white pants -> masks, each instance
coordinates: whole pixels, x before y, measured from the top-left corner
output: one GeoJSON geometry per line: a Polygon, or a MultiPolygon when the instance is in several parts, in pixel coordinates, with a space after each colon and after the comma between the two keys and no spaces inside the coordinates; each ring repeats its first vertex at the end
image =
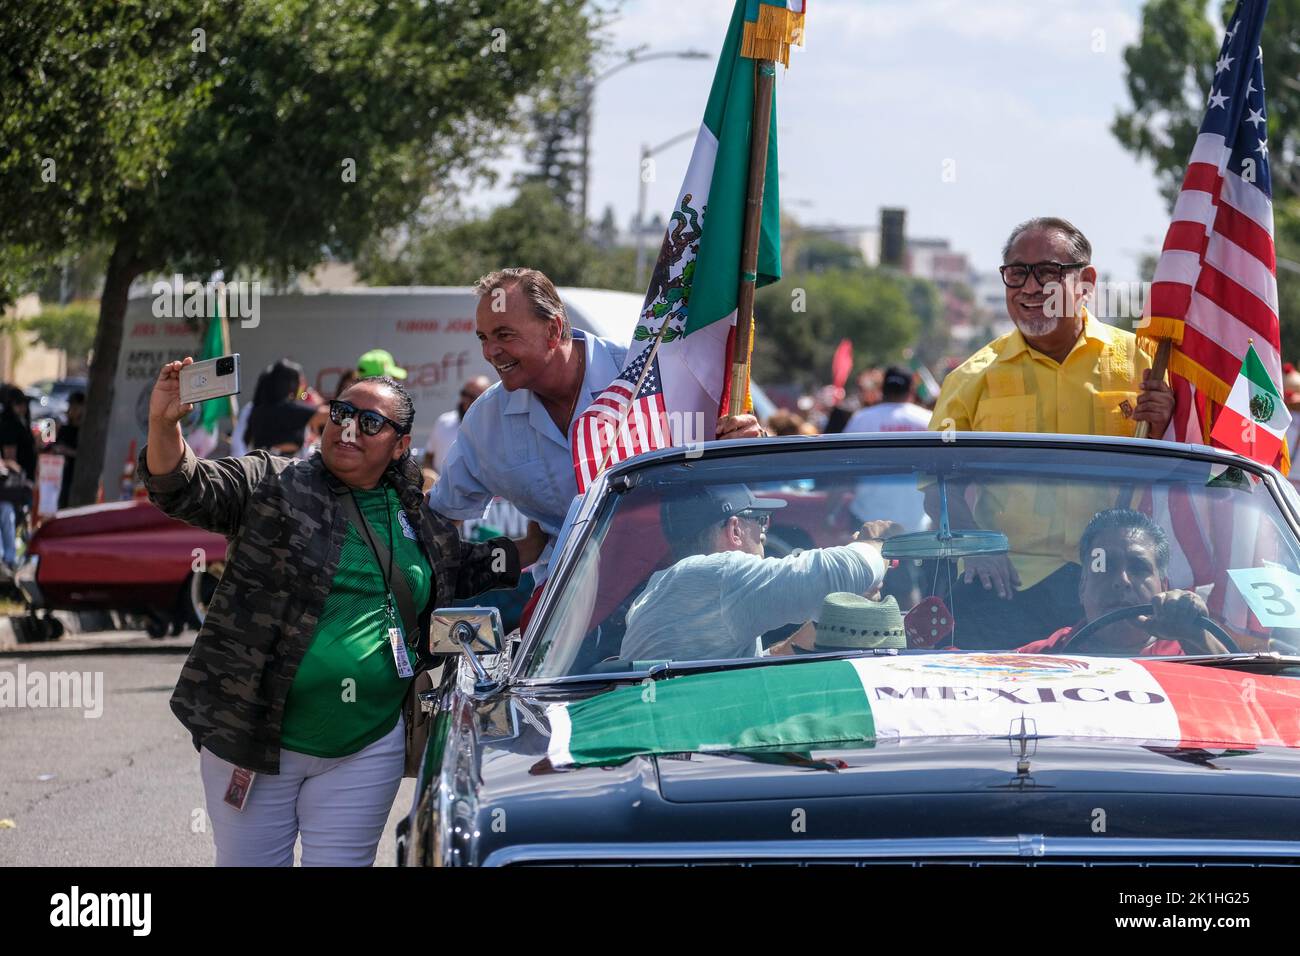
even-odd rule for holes
{"type": "Polygon", "coordinates": [[[302,866],[371,866],[402,779],[405,748],[404,718],[400,717],[394,729],[384,737],[347,758],[320,758],[281,749],[279,775],[257,774],[242,812],[223,801],[235,766],[203,748],[200,753],[200,767],[216,851],[216,866],[293,866],[296,837],[302,836],[302,866]]]}

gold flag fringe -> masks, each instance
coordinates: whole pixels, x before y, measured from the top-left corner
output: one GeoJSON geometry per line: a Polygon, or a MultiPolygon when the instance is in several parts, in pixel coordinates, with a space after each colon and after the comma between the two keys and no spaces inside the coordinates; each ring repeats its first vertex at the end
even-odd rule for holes
{"type": "Polygon", "coordinates": [[[1232,386],[1224,382],[1211,372],[1189,357],[1178,348],[1183,342],[1184,321],[1165,317],[1148,317],[1143,320],[1143,326],[1137,330],[1139,347],[1150,354],[1155,355],[1161,339],[1171,339],[1175,347],[1171,351],[1168,366],[1169,372],[1180,375],[1217,404],[1225,405],[1232,386]]]}
{"type": "MultiPolygon", "coordinates": [[[[1153,356],[1158,348],[1161,339],[1171,339],[1175,346],[1170,353],[1168,371],[1183,377],[1212,401],[1221,406],[1226,404],[1231,392],[1231,383],[1226,383],[1182,352],[1176,347],[1182,344],[1185,325],[1184,321],[1166,317],[1148,317],[1137,331],[1139,347],[1153,356]]],[[[1290,474],[1291,458],[1288,443],[1283,439],[1278,470],[1284,475],[1290,474]]],[[[1202,432],[1201,443],[1209,445],[1212,422],[1202,420],[1201,424],[1202,432]]]]}
{"type": "Polygon", "coordinates": [[[757,22],[746,21],[743,28],[741,56],[751,58],[778,61],[788,68],[790,47],[793,43],[803,47],[805,13],[792,11],[785,7],[761,2],[757,22]]]}

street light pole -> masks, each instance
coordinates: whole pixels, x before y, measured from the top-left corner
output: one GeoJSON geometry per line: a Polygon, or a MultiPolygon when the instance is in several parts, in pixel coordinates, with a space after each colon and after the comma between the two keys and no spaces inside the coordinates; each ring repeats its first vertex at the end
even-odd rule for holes
{"type": "Polygon", "coordinates": [[[581,203],[580,210],[582,226],[586,228],[588,214],[590,137],[592,109],[595,86],[617,73],[633,65],[659,59],[712,59],[711,55],[705,51],[689,49],[688,50],[641,53],[635,50],[628,52],[624,60],[600,74],[584,80],[582,120],[581,169],[581,203]]]}
{"type": "Polygon", "coordinates": [[[647,195],[647,162],[651,157],[684,140],[697,134],[697,129],[689,129],[654,147],[643,143],[641,147],[638,174],[639,183],[637,212],[635,221],[636,235],[636,252],[635,287],[639,290],[645,286],[647,279],[645,274],[646,256],[644,219],[647,195]]]}

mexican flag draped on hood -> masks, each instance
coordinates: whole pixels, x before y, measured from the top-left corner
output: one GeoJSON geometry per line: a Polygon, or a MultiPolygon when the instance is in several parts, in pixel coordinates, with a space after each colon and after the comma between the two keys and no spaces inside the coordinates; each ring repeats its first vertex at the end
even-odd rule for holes
{"type": "MultiPolygon", "coordinates": [[[[689,165],[648,288],[632,346],[621,374],[576,421],[571,438],[579,492],[607,466],[649,450],[713,439],[717,419],[728,398],[725,392],[741,272],[742,230],[747,193],[757,59],[788,61],[788,45],[801,42],[805,0],[737,0],[689,165]]],[[[781,274],[775,97],[770,122],[756,284],[762,286],[778,280],[781,274]]]]}

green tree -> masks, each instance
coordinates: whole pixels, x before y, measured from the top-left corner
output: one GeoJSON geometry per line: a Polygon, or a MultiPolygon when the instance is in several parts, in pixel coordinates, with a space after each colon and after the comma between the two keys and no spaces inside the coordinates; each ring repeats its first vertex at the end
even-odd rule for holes
{"type": "Polygon", "coordinates": [[[589,64],[584,64],[579,70],[566,72],[556,71],[550,76],[547,86],[535,97],[529,116],[530,133],[525,143],[524,156],[529,167],[516,177],[516,185],[541,183],[550,188],[561,204],[576,214],[580,209],[582,192],[582,124],[585,101],[583,93],[583,78],[589,70],[589,64]]]}
{"type": "Polygon", "coordinates": [[[756,331],[753,374],[760,382],[781,383],[793,382],[805,388],[829,382],[832,356],[842,337],[850,339],[854,347],[855,370],[899,359],[904,348],[915,341],[920,325],[909,301],[906,287],[898,278],[877,270],[829,268],[824,271],[790,274],[780,282],[758,291],[755,302],[756,331]]]}
{"type": "MultiPolygon", "coordinates": [[[[1143,10],[1140,40],[1125,51],[1126,81],[1134,108],[1119,113],[1111,129],[1120,143],[1136,155],[1152,160],[1171,210],[1177,196],[1214,79],[1214,65],[1222,31],[1207,19],[1205,0],[1148,0],[1143,10]]],[[[1261,39],[1266,81],[1267,132],[1274,197],[1275,237],[1278,255],[1279,314],[1284,352],[1288,343],[1300,340],[1300,239],[1300,80],[1300,0],[1271,0],[1261,39]]],[[[1225,26],[1235,4],[1225,1],[1218,11],[1218,23],[1225,26]]]]}
{"type": "Polygon", "coordinates": [[[832,239],[812,233],[803,233],[796,238],[789,259],[789,267],[796,272],[810,272],[819,273],[831,269],[848,270],[866,268],[860,251],[850,246],[832,239]]]}
{"type": "Polygon", "coordinates": [[[558,285],[586,286],[633,291],[634,250],[614,248],[604,249],[588,239],[576,213],[564,204],[546,183],[535,182],[522,185],[513,200],[481,218],[468,217],[443,209],[407,228],[405,243],[395,243],[391,236],[372,244],[358,260],[358,271],[365,281],[378,285],[432,284],[439,285],[468,285],[487,272],[506,266],[527,266],[541,270],[558,285]]]}
{"type": "Polygon", "coordinates": [[[585,63],[590,45],[584,0],[459,0],[455,3],[391,0],[32,0],[0,17],[0,49],[5,51],[6,82],[0,86],[0,266],[25,279],[24,265],[102,243],[110,247],[88,391],[88,412],[70,498],[74,504],[93,501],[101,471],[128,289],[143,274],[173,270],[204,277],[219,267],[229,280],[261,272],[277,277],[310,266],[326,254],[350,257],[367,237],[408,217],[433,186],[476,172],[516,126],[516,102],[554,68],[585,63]]]}
{"type": "Polygon", "coordinates": [[[99,314],[99,304],[92,301],[77,301],[62,305],[43,305],[39,314],[24,321],[22,326],[35,333],[36,341],[48,348],[66,352],[70,369],[83,370],[94,340],[99,314]]]}

